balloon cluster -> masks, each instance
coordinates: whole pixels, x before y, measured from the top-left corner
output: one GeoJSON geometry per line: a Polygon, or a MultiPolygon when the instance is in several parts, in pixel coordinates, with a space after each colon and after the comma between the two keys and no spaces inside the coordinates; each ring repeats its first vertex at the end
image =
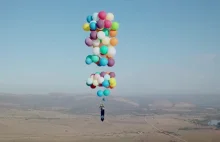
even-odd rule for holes
{"type": "MultiPolygon", "coordinates": [[[[92,15],[87,16],[87,22],[83,26],[84,31],[90,31],[90,36],[85,39],[85,43],[87,46],[92,48],[92,50],[93,54],[86,57],[85,62],[88,66],[89,65],[93,63],[100,67],[105,66],[112,67],[116,64],[114,58],[116,54],[116,50],[115,47],[118,43],[118,41],[116,37],[119,26],[118,22],[113,21],[115,16],[111,13],[107,13],[104,11],[100,11],[99,13],[95,13],[92,15]]],[[[97,86],[101,87],[105,87],[105,91],[99,90],[97,92],[97,96],[101,97],[104,96],[109,96],[110,94],[110,89],[112,89],[117,86],[116,85],[115,73],[113,72],[100,72],[102,73],[97,72],[97,73],[91,75],[87,80],[86,84],[92,88],[94,90],[97,86]]]]}
{"type": "Polygon", "coordinates": [[[97,72],[96,73],[89,75],[91,76],[87,79],[86,83],[88,87],[89,86],[93,89],[94,89],[98,86],[101,87],[105,87],[106,89],[104,91],[100,90],[97,91],[97,96],[101,97],[104,96],[109,96],[110,92],[109,88],[110,89],[114,89],[112,88],[116,87],[116,81],[115,76],[116,76],[114,72],[100,72],[102,73],[97,72]]]}
{"type": "Polygon", "coordinates": [[[105,11],[101,11],[98,13],[94,13],[93,15],[87,16],[87,21],[88,22],[83,25],[83,29],[86,31],[90,31],[90,36],[85,39],[85,43],[88,47],[92,47],[93,55],[89,55],[87,56],[85,61],[87,65],[89,65],[93,63],[95,63],[99,66],[107,66],[111,67],[114,66],[115,62],[114,57],[116,55],[116,51],[115,47],[118,43],[118,41],[116,37],[117,35],[117,30],[119,29],[119,25],[118,22],[113,22],[115,16],[111,13],[106,13],[105,11]]]}

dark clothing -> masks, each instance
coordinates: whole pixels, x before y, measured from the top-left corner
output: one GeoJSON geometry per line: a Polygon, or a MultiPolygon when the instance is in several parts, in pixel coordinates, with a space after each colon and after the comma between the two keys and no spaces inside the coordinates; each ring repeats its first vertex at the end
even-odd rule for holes
{"type": "Polygon", "coordinates": [[[105,109],[103,108],[101,108],[101,121],[104,121],[105,109]]]}

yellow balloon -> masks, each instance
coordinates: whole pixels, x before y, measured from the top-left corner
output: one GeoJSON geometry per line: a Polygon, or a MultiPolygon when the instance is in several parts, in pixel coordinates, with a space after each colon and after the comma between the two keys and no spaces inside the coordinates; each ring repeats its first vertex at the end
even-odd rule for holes
{"type": "Polygon", "coordinates": [[[83,30],[86,31],[90,31],[90,28],[89,23],[85,23],[83,26],[83,30]]]}
{"type": "Polygon", "coordinates": [[[115,86],[116,88],[116,83],[112,84],[110,84],[110,87],[114,88],[115,86]]]}
{"type": "Polygon", "coordinates": [[[116,79],[114,78],[110,78],[109,83],[112,84],[116,83],[116,79]]]}

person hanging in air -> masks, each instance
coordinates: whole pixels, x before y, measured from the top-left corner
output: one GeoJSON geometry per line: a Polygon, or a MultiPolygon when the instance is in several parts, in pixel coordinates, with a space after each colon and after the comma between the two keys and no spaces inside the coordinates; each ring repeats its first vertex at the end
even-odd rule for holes
{"type": "Polygon", "coordinates": [[[102,103],[100,106],[101,115],[100,113],[101,119],[101,121],[104,121],[105,109],[104,105],[102,103]]]}

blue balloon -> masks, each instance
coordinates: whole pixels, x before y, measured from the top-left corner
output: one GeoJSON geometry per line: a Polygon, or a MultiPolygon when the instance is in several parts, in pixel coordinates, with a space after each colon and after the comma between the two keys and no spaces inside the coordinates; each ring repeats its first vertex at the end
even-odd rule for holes
{"type": "Polygon", "coordinates": [[[93,19],[92,16],[87,16],[87,19],[86,19],[89,24],[93,19]]]}
{"type": "Polygon", "coordinates": [[[104,96],[109,96],[110,94],[110,90],[107,89],[103,91],[104,96]]]}
{"type": "Polygon", "coordinates": [[[101,65],[99,66],[106,66],[108,63],[108,59],[106,58],[100,58],[99,64],[101,65]]]}
{"type": "Polygon", "coordinates": [[[97,28],[96,22],[91,22],[90,25],[90,29],[93,31],[95,31],[97,28]]]}
{"type": "Polygon", "coordinates": [[[103,95],[103,91],[99,90],[98,89],[97,94],[98,97],[102,97],[103,95]]]}
{"type": "Polygon", "coordinates": [[[92,59],[90,58],[86,58],[85,62],[88,66],[89,65],[92,63],[92,59]]]}
{"type": "Polygon", "coordinates": [[[102,83],[102,86],[107,88],[108,86],[109,88],[109,84],[110,85],[108,80],[104,80],[102,83]]]}

